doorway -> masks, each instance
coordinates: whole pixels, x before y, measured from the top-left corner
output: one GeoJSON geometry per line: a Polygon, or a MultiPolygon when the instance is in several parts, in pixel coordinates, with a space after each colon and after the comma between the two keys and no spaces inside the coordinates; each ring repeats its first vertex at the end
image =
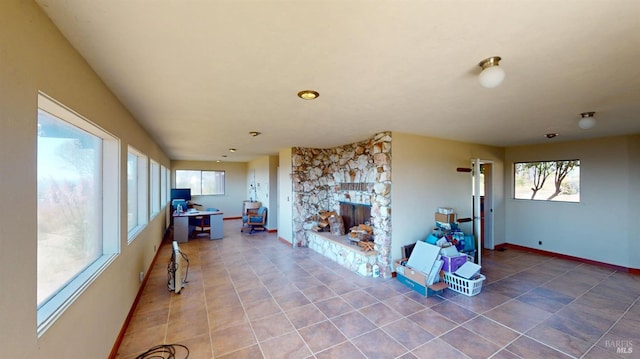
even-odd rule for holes
{"type": "Polygon", "coordinates": [[[478,248],[477,255],[477,261],[479,265],[481,261],[481,248],[494,250],[494,235],[493,180],[493,162],[479,159],[472,160],[472,183],[473,233],[477,242],[476,248],[478,248]]]}

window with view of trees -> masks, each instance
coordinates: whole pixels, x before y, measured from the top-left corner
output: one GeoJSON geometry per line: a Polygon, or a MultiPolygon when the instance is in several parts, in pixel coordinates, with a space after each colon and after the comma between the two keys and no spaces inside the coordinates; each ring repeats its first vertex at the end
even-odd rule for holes
{"type": "Polygon", "coordinates": [[[551,201],[580,202],[580,160],[557,160],[555,161],[523,162],[515,163],[514,170],[514,194],[516,199],[523,199],[551,201]]]}
{"type": "Polygon", "coordinates": [[[176,170],[176,188],[191,188],[191,195],[224,195],[225,191],[225,171],[189,170],[176,170]]]}
{"type": "Polygon", "coordinates": [[[37,126],[37,315],[38,333],[42,334],[102,271],[115,257],[119,250],[119,143],[116,138],[72,111],[43,94],[38,94],[37,126]]]}

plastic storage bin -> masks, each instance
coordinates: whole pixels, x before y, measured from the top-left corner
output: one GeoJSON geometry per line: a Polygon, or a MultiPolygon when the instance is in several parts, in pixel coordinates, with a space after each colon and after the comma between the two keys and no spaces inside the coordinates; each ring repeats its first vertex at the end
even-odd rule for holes
{"type": "Polygon", "coordinates": [[[482,284],[486,277],[480,273],[479,278],[472,280],[466,279],[444,271],[444,282],[448,284],[449,289],[463,294],[469,296],[474,296],[480,293],[482,286],[482,284]]]}

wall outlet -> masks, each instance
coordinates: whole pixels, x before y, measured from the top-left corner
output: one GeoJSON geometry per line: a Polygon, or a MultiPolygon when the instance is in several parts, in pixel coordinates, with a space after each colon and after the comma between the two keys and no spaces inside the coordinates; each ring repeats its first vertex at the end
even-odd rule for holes
{"type": "Polygon", "coordinates": [[[144,273],[142,270],[139,274],[139,281],[142,282],[143,282],[144,278],[144,273]]]}

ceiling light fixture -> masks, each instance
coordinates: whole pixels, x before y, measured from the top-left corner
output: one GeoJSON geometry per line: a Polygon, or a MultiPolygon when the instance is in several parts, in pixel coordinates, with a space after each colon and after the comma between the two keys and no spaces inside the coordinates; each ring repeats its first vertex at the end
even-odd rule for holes
{"type": "Polygon", "coordinates": [[[589,129],[595,126],[596,122],[594,116],[595,112],[583,112],[585,113],[581,113],[581,118],[578,123],[578,126],[583,129],[589,129]]]}
{"type": "Polygon", "coordinates": [[[481,61],[478,65],[483,69],[479,76],[479,81],[482,86],[486,88],[494,88],[500,85],[503,81],[505,77],[505,73],[503,69],[498,66],[501,57],[497,56],[493,56],[495,57],[490,57],[481,61]]]}
{"type": "Polygon", "coordinates": [[[229,151],[233,153],[234,152],[236,152],[236,149],[234,148],[229,148],[229,151]]]}
{"type": "Polygon", "coordinates": [[[311,90],[304,90],[297,93],[298,97],[305,100],[312,100],[317,98],[318,96],[319,98],[319,93],[315,91],[311,90]]]}
{"type": "Polygon", "coordinates": [[[551,139],[554,138],[558,136],[558,133],[547,133],[549,134],[545,134],[545,136],[547,139],[551,139]]]}
{"type": "Polygon", "coordinates": [[[249,134],[253,137],[255,137],[261,135],[261,132],[253,131],[249,132],[249,134]]]}

